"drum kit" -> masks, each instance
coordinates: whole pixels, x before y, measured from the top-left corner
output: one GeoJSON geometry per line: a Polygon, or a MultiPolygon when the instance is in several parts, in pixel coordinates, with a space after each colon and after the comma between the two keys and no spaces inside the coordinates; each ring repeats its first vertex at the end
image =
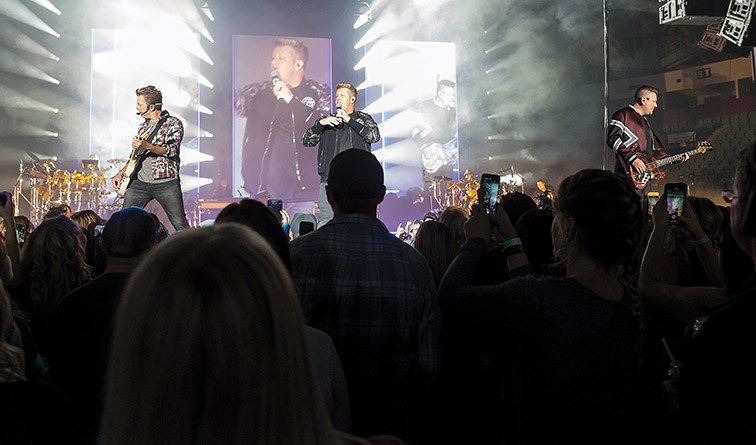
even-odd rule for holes
{"type": "MultiPolygon", "coordinates": [[[[477,201],[477,193],[480,186],[479,181],[480,177],[467,168],[459,181],[452,181],[450,177],[446,176],[436,176],[431,179],[430,186],[432,206],[441,209],[452,206],[462,207],[467,209],[477,201]]],[[[515,192],[519,188],[521,193],[524,193],[524,187],[525,179],[512,168],[508,169],[502,169],[497,172],[500,177],[500,195],[515,192]]]]}
{"type": "Polygon", "coordinates": [[[100,215],[121,206],[115,203],[114,193],[110,186],[110,172],[112,168],[120,169],[126,161],[125,159],[109,159],[110,168],[100,169],[98,159],[87,159],[81,160],[81,168],[71,171],[56,166],[56,161],[62,165],[66,161],[46,160],[20,161],[19,174],[14,189],[14,199],[16,203],[26,202],[30,207],[29,218],[36,225],[50,208],[65,204],[71,207],[72,212],[88,209],[92,210],[100,215]]]}

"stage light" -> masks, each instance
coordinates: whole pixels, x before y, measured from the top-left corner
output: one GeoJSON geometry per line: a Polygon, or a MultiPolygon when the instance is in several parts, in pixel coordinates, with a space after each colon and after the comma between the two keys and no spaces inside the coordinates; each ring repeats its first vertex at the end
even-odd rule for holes
{"type": "Polygon", "coordinates": [[[41,80],[59,85],[60,82],[37,67],[16,54],[0,46],[0,70],[11,73],[23,76],[41,80]]]}
{"type": "Polygon", "coordinates": [[[41,57],[57,61],[61,60],[57,56],[12,25],[9,21],[2,18],[0,18],[0,41],[13,42],[13,47],[28,53],[41,57]]]}
{"type": "Polygon", "coordinates": [[[205,76],[200,73],[198,73],[198,79],[200,84],[207,87],[208,88],[213,89],[214,87],[213,83],[210,82],[205,76]]]}
{"type": "Polygon", "coordinates": [[[379,39],[392,32],[402,28],[411,26],[413,23],[413,18],[412,14],[407,14],[399,15],[393,11],[386,11],[372,21],[372,25],[358,41],[354,46],[354,49],[358,49],[366,45],[379,39]]]}
{"type": "Polygon", "coordinates": [[[419,119],[418,113],[413,109],[408,109],[399,113],[383,121],[379,126],[381,136],[385,138],[405,138],[409,137],[412,129],[416,126],[419,119]]]}
{"type": "Polygon", "coordinates": [[[370,5],[366,2],[359,2],[359,7],[357,13],[357,18],[353,26],[354,29],[357,29],[368,22],[368,21],[372,20],[373,14],[370,5]]]}
{"type": "Polygon", "coordinates": [[[210,8],[207,2],[203,2],[205,3],[200,7],[200,11],[205,14],[205,15],[210,21],[214,21],[214,17],[210,8]]]}
{"type": "Polygon", "coordinates": [[[207,178],[199,177],[191,175],[180,174],[181,186],[182,193],[185,193],[213,183],[213,181],[211,178],[207,178]]]}
{"type": "Polygon", "coordinates": [[[354,71],[376,63],[379,63],[387,59],[394,50],[388,45],[373,45],[356,65],[355,64],[354,71]]]}
{"type": "Polygon", "coordinates": [[[194,110],[207,115],[213,115],[213,114],[212,110],[207,107],[203,105],[197,104],[196,103],[193,107],[194,110]]]}
{"type": "Polygon", "coordinates": [[[421,158],[419,155],[417,145],[410,139],[405,139],[380,149],[374,150],[372,152],[381,163],[395,164],[404,166],[419,167],[421,166],[421,158]]]}
{"type": "Polygon", "coordinates": [[[61,36],[18,0],[5,0],[3,7],[0,11],[1,14],[42,31],[59,38],[61,36]]]}
{"type": "Polygon", "coordinates": [[[0,84],[0,107],[11,108],[15,108],[48,112],[55,113],[56,108],[47,105],[37,100],[16,91],[5,85],[0,84]]]}
{"type": "Polygon", "coordinates": [[[49,0],[30,0],[37,4],[54,13],[57,15],[61,15],[61,11],[54,6],[49,0]]]}
{"type": "Polygon", "coordinates": [[[10,127],[0,128],[0,136],[5,137],[59,137],[58,133],[37,127],[24,122],[19,122],[10,127]]]}
{"type": "Polygon", "coordinates": [[[195,149],[191,149],[186,147],[181,147],[181,166],[199,163],[209,161],[213,161],[214,157],[208,154],[202,153],[195,149]]]}

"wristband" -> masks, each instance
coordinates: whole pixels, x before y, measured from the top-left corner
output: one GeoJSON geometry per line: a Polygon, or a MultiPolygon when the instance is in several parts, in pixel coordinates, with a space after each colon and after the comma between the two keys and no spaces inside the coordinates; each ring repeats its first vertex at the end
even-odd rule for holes
{"type": "Polygon", "coordinates": [[[698,247],[703,245],[710,241],[709,237],[706,235],[700,239],[690,241],[691,245],[695,246],[693,247],[698,247]]]}
{"type": "Polygon", "coordinates": [[[511,239],[504,241],[500,243],[500,248],[504,251],[510,248],[510,247],[517,246],[521,247],[522,246],[522,242],[520,238],[515,237],[511,239]]]}

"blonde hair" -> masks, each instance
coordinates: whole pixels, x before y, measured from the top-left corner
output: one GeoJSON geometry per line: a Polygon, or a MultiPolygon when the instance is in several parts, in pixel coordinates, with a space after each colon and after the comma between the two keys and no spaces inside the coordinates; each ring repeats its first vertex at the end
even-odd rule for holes
{"type": "Polygon", "coordinates": [[[320,394],[312,376],[303,338],[303,318],[293,284],[282,262],[264,239],[250,229],[235,223],[228,223],[212,227],[181,232],[156,247],[134,272],[123,294],[116,319],[100,442],[108,445],[129,444],[271,443],[288,444],[332,444],[336,440],[320,394]]]}

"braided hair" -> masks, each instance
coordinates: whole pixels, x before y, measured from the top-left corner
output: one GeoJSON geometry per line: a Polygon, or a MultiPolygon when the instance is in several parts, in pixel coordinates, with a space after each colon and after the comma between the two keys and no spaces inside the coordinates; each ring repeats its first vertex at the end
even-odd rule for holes
{"type": "Polygon", "coordinates": [[[608,171],[593,169],[585,169],[567,178],[561,183],[555,204],[558,213],[571,218],[575,221],[576,236],[575,241],[578,247],[595,261],[615,270],[616,276],[626,290],[636,321],[636,338],[635,347],[638,360],[638,367],[642,367],[641,350],[644,326],[642,305],[637,288],[638,276],[642,248],[641,237],[643,226],[643,215],[640,198],[627,178],[608,171]]]}

